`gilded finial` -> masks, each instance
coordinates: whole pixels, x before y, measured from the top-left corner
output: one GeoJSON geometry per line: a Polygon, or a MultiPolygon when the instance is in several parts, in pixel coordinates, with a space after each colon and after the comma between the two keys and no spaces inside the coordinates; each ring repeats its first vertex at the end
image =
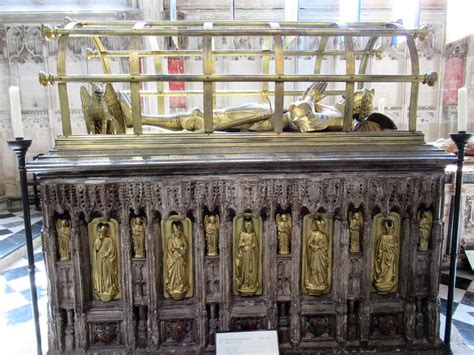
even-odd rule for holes
{"type": "Polygon", "coordinates": [[[430,26],[425,25],[421,27],[416,31],[414,37],[422,41],[427,37],[431,30],[430,26]]]}
{"type": "Polygon", "coordinates": [[[376,48],[372,50],[372,55],[375,56],[376,59],[379,60],[383,59],[383,48],[381,47],[377,48],[376,48]]]}
{"type": "Polygon", "coordinates": [[[438,79],[438,75],[437,72],[432,72],[425,74],[424,81],[423,79],[423,84],[427,84],[429,86],[433,86],[437,83],[438,79]]]}
{"type": "Polygon", "coordinates": [[[53,76],[43,71],[41,71],[38,76],[38,79],[41,85],[45,87],[49,85],[54,85],[55,82],[54,81],[53,76]]]}
{"type": "Polygon", "coordinates": [[[91,48],[87,48],[87,59],[89,60],[94,59],[99,57],[99,51],[95,50],[91,48]]]}
{"type": "Polygon", "coordinates": [[[48,41],[50,41],[54,39],[59,38],[58,28],[53,26],[47,25],[42,25],[41,27],[41,31],[43,35],[44,38],[48,41]]]}

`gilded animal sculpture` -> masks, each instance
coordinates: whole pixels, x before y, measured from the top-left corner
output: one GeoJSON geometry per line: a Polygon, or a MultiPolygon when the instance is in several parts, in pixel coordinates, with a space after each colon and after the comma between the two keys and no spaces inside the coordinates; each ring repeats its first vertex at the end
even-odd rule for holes
{"type": "MultiPolygon", "coordinates": [[[[307,132],[329,130],[342,130],[343,124],[343,114],[345,106],[345,98],[339,101],[332,107],[319,102],[325,97],[327,82],[318,82],[309,86],[298,101],[292,103],[284,110],[283,119],[283,125],[286,130],[292,131],[307,132]]],[[[239,106],[213,110],[213,129],[227,131],[269,131],[273,129],[273,112],[270,104],[248,103],[239,106]]],[[[385,129],[398,129],[391,119],[381,113],[372,113],[374,90],[362,89],[354,92],[354,105],[353,116],[356,123],[353,130],[360,131],[375,131],[385,129]]],[[[142,114],[142,124],[159,127],[166,130],[175,131],[185,130],[190,131],[200,131],[204,128],[203,110],[195,107],[192,111],[166,115],[150,115],[142,114]]],[[[125,93],[119,91],[114,100],[114,111],[120,107],[124,124],[128,128],[133,127],[131,100],[125,93]]]]}
{"type": "Polygon", "coordinates": [[[219,230],[219,215],[206,215],[204,218],[205,233],[207,249],[207,256],[218,256],[219,230]]]}
{"type": "Polygon", "coordinates": [[[181,300],[187,297],[191,297],[193,292],[192,285],[192,255],[191,222],[188,217],[182,220],[179,216],[172,216],[162,223],[163,246],[164,280],[164,285],[165,297],[175,300],[181,300]]]}
{"type": "Polygon", "coordinates": [[[432,220],[433,220],[431,211],[424,211],[418,213],[419,231],[419,239],[418,250],[423,251],[428,250],[429,246],[429,241],[431,236],[432,226],[432,220]]]}
{"type": "Polygon", "coordinates": [[[89,235],[91,247],[92,277],[92,282],[94,295],[97,299],[106,302],[120,298],[119,264],[118,225],[116,221],[105,222],[95,218],[89,225],[89,235]]]}
{"type": "Polygon", "coordinates": [[[249,215],[244,217],[235,217],[234,222],[234,294],[247,297],[261,294],[262,290],[262,246],[261,219],[249,215]]]}
{"type": "Polygon", "coordinates": [[[318,214],[305,216],[303,223],[304,227],[303,232],[303,246],[302,269],[302,275],[303,291],[310,295],[316,296],[330,291],[332,270],[332,226],[329,219],[325,214],[317,213],[318,214]]]}
{"type": "Polygon", "coordinates": [[[379,294],[384,294],[394,292],[397,290],[399,274],[400,240],[399,234],[400,226],[398,214],[392,213],[386,219],[380,214],[374,217],[375,235],[374,246],[373,269],[373,284],[379,294]]]}
{"type": "Polygon", "coordinates": [[[133,252],[135,258],[141,258],[145,257],[145,243],[146,225],[146,221],[144,217],[132,217],[131,220],[131,226],[133,246],[133,252]]]}
{"type": "Polygon", "coordinates": [[[277,214],[276,217],[277,230],[278,246],[278,255],[288,255],[290,252],[290,243],[292,227],[292,222],[291,215],[286,213],[281,214],[277,214]]]}
{"type": "Polygon", "coordinates": [[[115,134],[126,133],[126,124],[118,98],[118,97],[113,87],[110,83],[106,84],[104,90],[104,85],[100,83],[93,83],[91,95],[88,91],[85,86],[81,86],[80,90],[82,107],[87,131],[90,134],[115,134]]]}
{"type": "Polygon", "coordinates": [[[71,249],[70,245],[71,241],[71,225],[69,219],[58,219],[56,222],[56,229],[58,242],[59,260],[64,261],[71,260],[71,249]]]}
{"type": "Polygon", "coordinates": [[[360,252],[360,239],[362,235],[363,221],[363,216],[362,212],[358,211],[350,211],[349,214],[349,227],[350,249],[350,253],[356,253],[360,252]]]}

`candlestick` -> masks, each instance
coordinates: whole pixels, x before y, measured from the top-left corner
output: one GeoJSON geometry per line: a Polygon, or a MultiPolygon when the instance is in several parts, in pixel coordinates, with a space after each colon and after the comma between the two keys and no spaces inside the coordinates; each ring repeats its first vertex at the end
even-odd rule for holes
{"type": "MultiPolygon", "coordinates": [[[[37,293],[35,274],[35,263],[32,237],[31,220],[29,205],[28,188],[27,184],[26,163],[25,157],[29,147],[31,146],[32,141],[21,138],[16,138],[15,140],[7,142],[17,156],[18,160],[18,166],[19,172],[23,211],[23,218],[25,230],[24,234],[25,236],[28,264],[28,272],[30,284],[30,288],[32,312],[34,322],[36,338],[36,349],[38,355],[42,355],[42,348],[38,306],[37,293]]],[[[16,92],[18,95],[18,88],[16,88],[16,92]]]]}
{"type": "Polygon", "coordinates": [[[467,128],[467,88],[463,87],[459,89],[458,90],[458,131],[461,132],[466,132],[467,128]]]}
{"type": "Polygon", "coordinates": [[[385,100],[384,98],[381,98],[378,103],[378,112],[382,114],[384,114],[385,100]]]}
{"type": "Polygon", "coordinates": [[[15,86],[11,86],[9,89],[10,105],[11,119],[14,137],[17,138],[24,137],[23,127],[21,114],[20,97],[19,88],[15,86]]]}

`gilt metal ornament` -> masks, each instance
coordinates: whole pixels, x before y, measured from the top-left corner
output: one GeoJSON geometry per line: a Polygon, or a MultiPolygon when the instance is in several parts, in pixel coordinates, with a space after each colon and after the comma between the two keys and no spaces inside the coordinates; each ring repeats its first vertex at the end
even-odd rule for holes
{"type": "Polygon", "coordinates": [[[400,217],[397,213],[391,212],[386,219],[380,212],[374,217],[373,226],[374,233],[373,234],[374,239],[373,258],[373,267],[372,274],[373,284],[378,293],[385,294],[396,292],[398,287],[399,273],[400,243],[400,217]]]}
{"type": "Polygon", "coordinates": [[[246,297],[258,295],[262,294],[262,264],[263,260],[262,229],[262,218],[246,214],[243,216],[235,217],[233,223],[233,257],[234,255],[233,290],[234,294],[246,297]]]}
{"type": "Polygon", "coordinates": [[[95,218],[88,226],[89,240],[92,269],[92,278],[93,294],[95,299],[106,302],[115,300],[121,298],[120,275],[120,271],[119,267],[120,255],[118,225],[117,221],[113,219],[106,221],[100,218],[95,218]]]}
{"type": "Polygon", "coordinates": [[[302,288],[303,292],[313,296],[317,296],[326,293],[330,292],[331,287],[332,269],[332,220],[323,213],[317,213],[305,216],[303,220],[302,268],[302,288]]]}
{"type": "Polygon", "coordinates": [[[164,297],[176,300],[192,297],[193,293],[192,235],[192,221],[188,218],[182,218],[179,216],[175,215],[170,217],[162,222],[163,257],[164,297]]]}

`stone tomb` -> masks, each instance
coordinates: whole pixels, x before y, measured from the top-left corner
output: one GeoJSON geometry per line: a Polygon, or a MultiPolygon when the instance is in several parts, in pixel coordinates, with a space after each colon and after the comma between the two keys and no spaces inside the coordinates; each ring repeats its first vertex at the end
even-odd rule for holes
{"type": "Polygon", "coordinates": [[[441,217],[445,165],[453,161],[450,156],[424,144],[422,134],[410,132],[350,134],[340,132],[303,134],[215,134],[205,137],[191,133],[135,136],[58,138],[55,150],[29,165],[29,169],[40,176],[44,221],[43,242],[49,282],[49,347],[51,352],[64,351],[173,352],[205,353],[214,351],[214,336],[217,331],[277,329],[281,352],[306,352],[374,349],[435,350],[440,347],[438,289],[443,225],[441,217]]]}

